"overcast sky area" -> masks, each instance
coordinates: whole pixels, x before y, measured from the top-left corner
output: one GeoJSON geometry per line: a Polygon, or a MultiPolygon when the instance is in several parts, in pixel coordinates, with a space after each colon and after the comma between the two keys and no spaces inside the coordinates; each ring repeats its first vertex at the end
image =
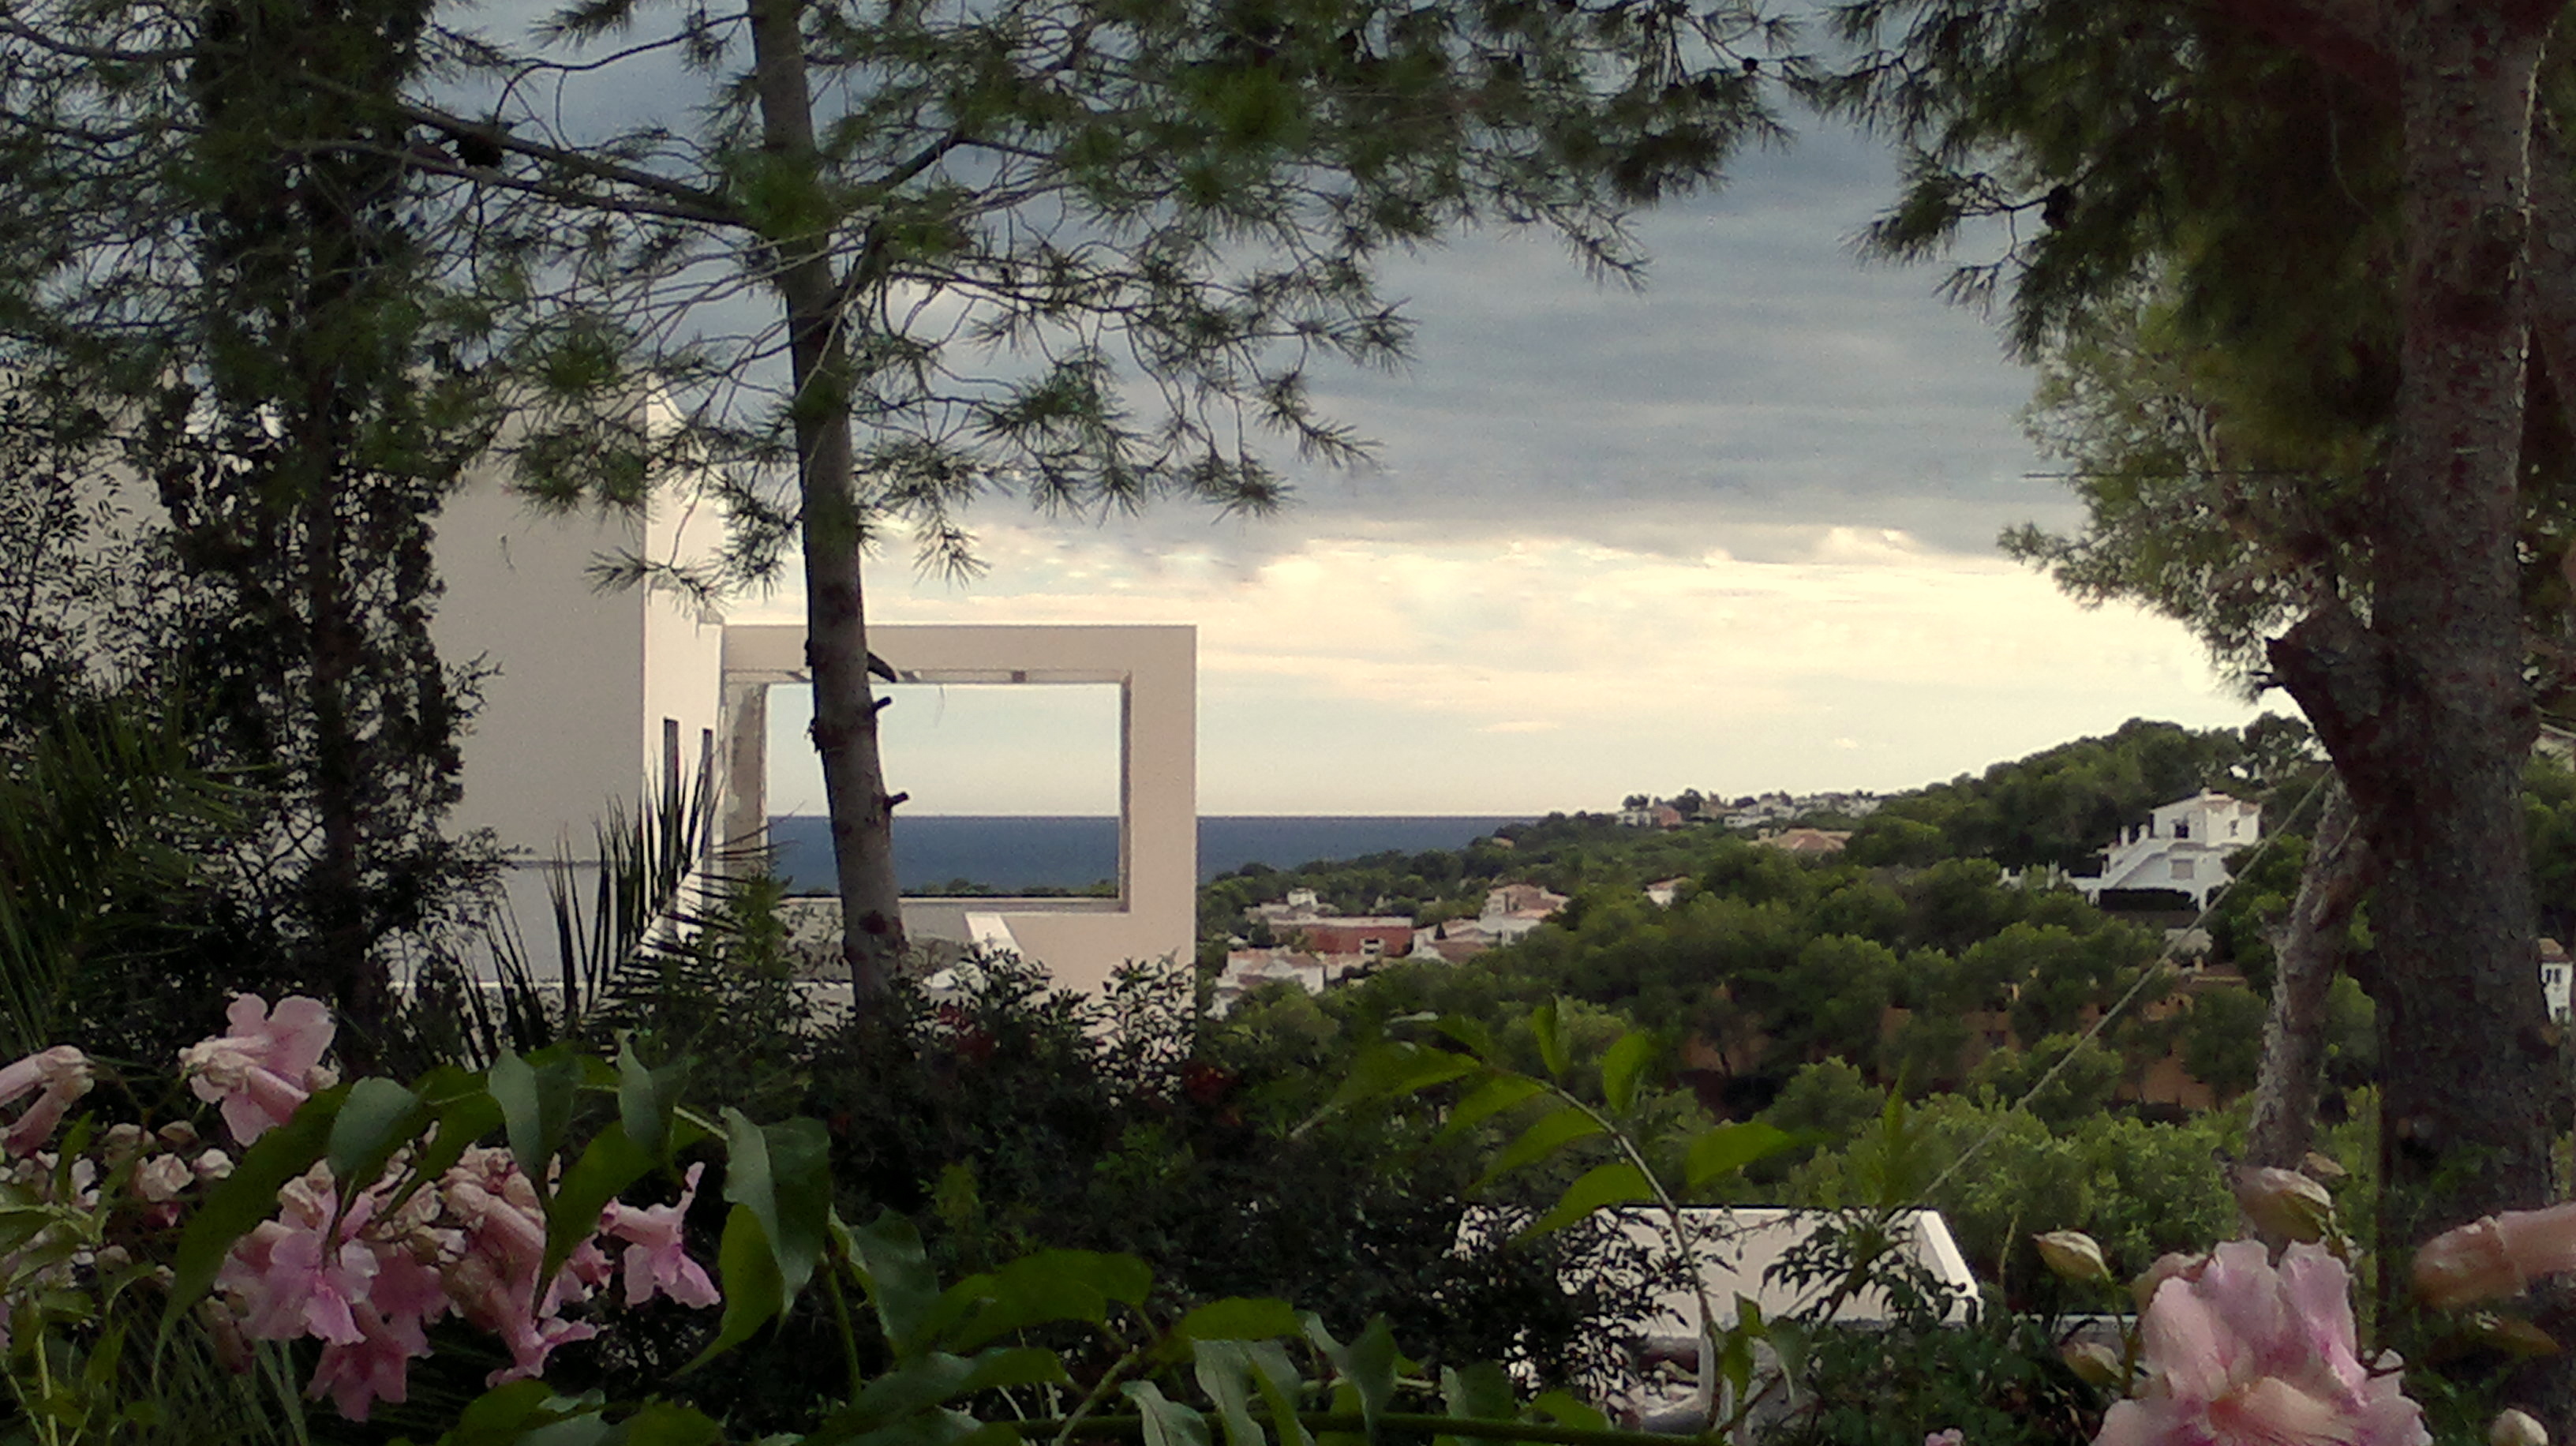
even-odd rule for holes
{"type": "MultiPolygon", "coordinates": [[[[1543,235],[1477,234],[1393,269],[1387,287],[1420,325],[1415,362],[1401,375],[1318,371],[1323,406],[1379,444],[1374,469],[1302,478],[1297,506],[1275,519],[1243,521],[1181,507],[1105,525],[1049,521],[1003,501],[974,514],[991,572],[970,587],[917,578],[900,552],[872,570],[871,616],[891,622],[1192,622],[1200,631],[1199,799],[1202,813],[1515,813],[1614,808],[1631,791],[1912,788],[2145,716],[2216,727],[2250,718],[2181,627],[2119,607],[2087,611],[1994,550],[1998,529],[2025,520],[2071,525],[2076,509],[2016,425],[2031,379],[2004,359],[1988,323],[1935,297],[1940,269],[1858,265],[1844,243],[1891,193],[1892,166],[1857,137],[1813,134],[1789,152],[1748,157],[1725,192],[1642,218],[1655,266],[1642,294],[1596,284],[1543,235]]],[[[911,690],[886,714],[888,771],[923,813],[1115,812],[1117,710],[1110,689],[911,690]]],[[[801,698],[781,689],[773,702],[773,805],[780,813],[820,810],[801,698]]],[[[736,616],[794,616],[796,594],[738,605],[736,616]]]]}

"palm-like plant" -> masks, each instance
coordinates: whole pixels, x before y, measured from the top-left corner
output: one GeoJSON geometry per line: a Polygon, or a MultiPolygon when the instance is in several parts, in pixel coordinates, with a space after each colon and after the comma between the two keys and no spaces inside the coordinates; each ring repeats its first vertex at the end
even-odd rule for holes
{"type": "Polygon", "coordinates": [[[85,996],[114,990],[118,963],[136,964],[173,949],[193,927],[171,903],[194,892],[220,864],[215,844],[239,822],[241,786],[199,765],[181,709],[155,700],[116,696],[65,707],[32,733],[0,741],[0,1051],[13,1058],[64,1040],[85,996]]]}

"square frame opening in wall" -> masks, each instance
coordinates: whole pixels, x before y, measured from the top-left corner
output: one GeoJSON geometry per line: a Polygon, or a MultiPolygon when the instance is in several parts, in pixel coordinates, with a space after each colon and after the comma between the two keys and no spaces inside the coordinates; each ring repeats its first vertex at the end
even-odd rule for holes
{"type": "MultiPolygon", "coordinates": [[[[869,647],[907,683],[994,684],[1112,684],[1120,687],[1118,899],[979,899],[961,922],[967,939],[1011,948],[1043,963],[1063,986],[1097,989],[1125,962],[1192,957],[1196,923],[1196,631],[1193,625],[1051,625],[881,624],[869,628],[869,647]]],[[[722,827],[729,840],[767,837],[767,689],[775,684],[808,682],[803,624],[728,623],[724,630],[725,795],[722,827]]],[[[924,925],[935,924],[927,904],[920,911],[924,925]]],[[[907,903],[907,928],[917,912],[907,903]]]]}

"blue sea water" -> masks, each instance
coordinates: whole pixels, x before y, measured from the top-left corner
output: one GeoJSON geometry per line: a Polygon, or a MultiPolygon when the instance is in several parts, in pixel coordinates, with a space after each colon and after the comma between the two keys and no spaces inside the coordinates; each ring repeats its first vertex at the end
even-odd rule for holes
{"type": "MultiPolygon", "coordinates": [[[[1118,821],[1114,817],[897,816],[894,828],[899,887],[908,892],[962,878],[1006,892],[1037,887],[1077,888],[1116,876],[1118,821]]],[[[1253,862],[1280,868],[1394,850],[1408,853],[1456,849],[1502,825],[1528,819],[1498,816],[1201,816],[1198,827],[1200,883],[1253,862]]],[[[779,872],[797,892],[829,891],[832,874],[827,821],[811,817],[776,817],[770,821],[779,872]]]]}

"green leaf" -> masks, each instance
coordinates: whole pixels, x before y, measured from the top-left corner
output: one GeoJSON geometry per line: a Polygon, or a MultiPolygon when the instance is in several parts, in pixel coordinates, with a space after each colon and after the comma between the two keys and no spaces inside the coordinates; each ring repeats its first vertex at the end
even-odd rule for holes
{"type": "Polygon", "coordinates": [[[1298,1336],[1303,1328],[1297,1310],[1285,1301],[1269,1298],[1232,1297],[1210,1302],[1189,1312],[1173,1327],[1173,1334],[1193,1342],[1224,1340],[1236,1341],[1298,1336]]]}
{"type": "Polygon", "coordinates": [[[655,1156],[631,1140],[621,1121],[611,1123],[586,1148],[580,1160],[564,1176],[558,1189],[544,1204],[548,1224],[546,1254],[538,1279],[551,1281],[571,1251],[597,1230],[604,1207],[653,1168],[655,1156]]]}
{"type": "Polygon", "coordinates": [[[1121,1392],[1136,1405],[1143,1422],[1143,1446],[1211,1446],[1205,1418],[1193,1408],[1171,1401],[1151,1381],[1132,1381],[1122,1384],[1121,1392]]]}
{"type": "Polygon", "coordinates": [[[1453,1107],[1441,1132],[1441,1138],[1452,1138],[1492,1117],[1517,1106],[1548,1088],[1543,1082],[1517,1073],[1496,1073],[1471,1091],[1453,1107]]]}
{"type": "Polygon", "coordinates": [[[763,1233],[757,1213],[737,1204],[729,1214],[719,1247],[718,1264],[724,1310],[719,1336],[682,1370],[693,1371],[721,1353],[751,1338],[769,1321],[783,1312],[787,1299],[774,1253],[763,1233]]]}
{"type": "Polygon", "coordinates": [[[1552,1078],[1562,1081],[1570,1070],[1570,1050],[1561,1015],[1563,1000],[1552,1000],[1533,1009],[1530,1020],[1535,1042],[1543,1064],[1552,1078]]]}
{"type": "Polygon", "coordinates": [[[1599,1165],[1573,1181],[1550,1209],[1514,1236],[1520,1240],[1534,1239],[1578,1222],[1604,1206],[1654,1199],[1653,1184],[1639,1167],[1625,1160],[1599,1165]]]}
{"type": "Polygon", "coordinates": [[[723,1440],[723,1431],[719,1423],[694,1408],[671,1402],[654,1402],[646,1405],[620,1424],[624,1446],[715,1446],[723,1440]]]}
{"type": "Polygon", "coordinates": [[[355,1081],[333,1121],[327,1141],[326,1154],[330,1169],[344,1195],[353,1195],[374,1183],[395,1151],[412,1140],[431,1120],[430,1112],[414,1092],[389,1079],[371,1076],[355,1081]]]}
{"type": "Polygon", "coordinates": [[[1340,1380],[1355,1391],[1366,1434],[1373,1440],[1378,1432],[1377,1421],[1393,1401],[1398,1370],[1404,1364],[1385,1316],[1374,1317],[1347,1348],[1335,1341],[1311,1312],[1304,1317],[1308,1337],[1323,1352],[1339,1374],[1340,1380]]]}
{"type": "Polygon", "coordinates": [[[443,1440],[443,1446],[482,1446],[486,1443],[516,1442],[531,1418],[542,1409],[554,1392],[543,1380],[521,1380],[490,1389],[466,1405],[453,1428],[443,1440]]]}
{"type": "Polygon", "coordinates": [[[428,1146],[411,1162],[409,1176],[389,1207],[379,1213],[390,1217],[419,1190],[433,1183],[460,1160],[464,1151],[502,1126],[502,1110],[477,1077],[464,1077],[469,1088],[445,1090],[431,1088],[432,1079],[424,1078],[422,1092],[437,1120],[437,1128],[428,1146]]]}
{"type": "Polygon", "coordinates": [[[1130,1256],[1068,1250],[1039,1251],[1011,1262],[978,1281],[984,1307],[959,1328],[945,1333],[945,1343],[955,1350],[970,1349],[1003,1334],[1038,1324],[1069,1320],[1106,1324],[1111,1301],[1141,1306],[1152,1286],[1152,1272],[1142,1261],[1130,1256]]]}
{"type": "Polygon", "coordinates": [[[990,1350],[968,1358],[938,1351],[918,1355],[870,1381],[857,1397],[831,1415],[824,1434],[857,1436],[903,1419],[993,1389],[1036,1384],[1062,1385],[1071,1382],[1054,1352],[1027,1346],[990,1350]]]}
{"type": "Polygon", "coordinates": [[[231,1175],[214,1186],[187,1222],[173,1261],[174,1277],[164,1318],[165,1330],[205,1295],[235,1241],[278,1212],[278,1190],[323,1158],[336,1115],[349,1087],[342,1086],[316,1093],[302,1105],[292,1119],[263,1133],[242,1155],[231,1175]]]}
{"type": "Polygon", "coordinates": [[[687,1069],[686,1061],[675,1062],[656,1070],[647,1068],[633,1052],[631,1037],[620,1040],[617,1059],[620,1121],[628,1139],[657,1159],[669,1159],[670,1150],[665,1148],[665,1131],[673,1107],[683,1091],[687,1069]]]}
{"type": "Polygon", "coordinates": [[[500,1107],[512,1153],[541,1196],[549,1191],[552,1178],[551,1163],[569,1126],[581,1074],[580,1063],[567,1046],[557,1045],[526,1057],[504,1052],[488,1072],[488,1090],[500,1107]]]}
{"type": "Polygon", "coordinates": [[[1639,1084],[1644,1073],[1661,1055],[1663,1042],[1659,1035],[1646,1031],[1632,1031],[1622,1036],[1604,1055],[1601,1068],[1605,1100],[1613,1113],[1624,1116],[1633,1111],[1639,1084]]]}
{"type": "Polygon", "coordinates": [[[1575,1141],[1603,1133],[1603,1125],[1583,1111],[1568,1104],[1538,1119],[1492,1161],[1478,1183],[1479,1188],[1511,1172],[1545,1160],[1575,1141]]]}
{"type": "Polygon", "coordinates": [[[1473,1017],[1453,1014],[1441,1017],[1434,1022],[1434,1027],[1466,1049],[1478,1059],[1492,1065],[1501,1066],[1502,1055],[1485,1024],[1473,1017]]]}
{"type": "Polygon", "coordinates": [[[908,1219],[887,1209],[870,1226],[846,1234],[851,1259],[888,1341],[899,1359],[922,1348],[939,1323],[937,1312],[942,1296],[916,1230],[908,1219]]]}
{"type": "Polygon", "coordinates": [[[1478,1062],[1463,1055],[1402,1041],[1384,1041],[1361,1051],[1337,1090],[1315,1120],[1369,1100],[1411,1094],[1480,1070],[1478,1062]]]}
{"type": "Polygon", "coordinates": [[[1193,1343],[1194,1376],[1214,1406],[1229,1446],[1268,1446],[1267,1438],[1251,1410],[1257,1390],[1252,1380],[1254,1365],[1242,1340],[1208,1339],[1193,1343]]]}
{"type": "Polygon", "coordinates": [[[1588,1430],[1606,1430],[1609,1426],[1608,1418],[1600,1409],[1562,1390],[1551,1390],[1534,1397],[1529,1404],[1530,1408],[1559,1425],[1588,1430]]]}
{"type": "Polygon", "coordinates": [[[1765,1122],[1749,1121],[1718,1125],[1694,1138],[1688,1150],[1684,1172],[1688,1188],[1695,1192],[1726,1175],[1734,1173],[1795,1143],[1792,1136],[1765,1122]]]}
{"type": "Polygon", "coordinates": [[[723,1110],[730,1149],[724,1199],[753,1210],[774,1253],[785,1293],[791,1301],[809,1279],[823,1246],[832,1204],[827,1132],[819,1121],[801,1117],[766,1126],[755,1125],[737,1109],[723,1110]]]}
{"type": "MultiPolygon", "coordinates": [[[[1447,1414],[1453,1418],[1483,1420],[1509,1420],[1517,1414],[1517,1395],[1504,1368],[1498,1362],[1482,1361],[1459,1368],[1442,1367],[1440,1378],[1441,1397],[1447,1414]]],[[[1461,1438],[1446,1434],[1434,1436],[1434,1446],[1462,1446],[1461,1438]]]]}

